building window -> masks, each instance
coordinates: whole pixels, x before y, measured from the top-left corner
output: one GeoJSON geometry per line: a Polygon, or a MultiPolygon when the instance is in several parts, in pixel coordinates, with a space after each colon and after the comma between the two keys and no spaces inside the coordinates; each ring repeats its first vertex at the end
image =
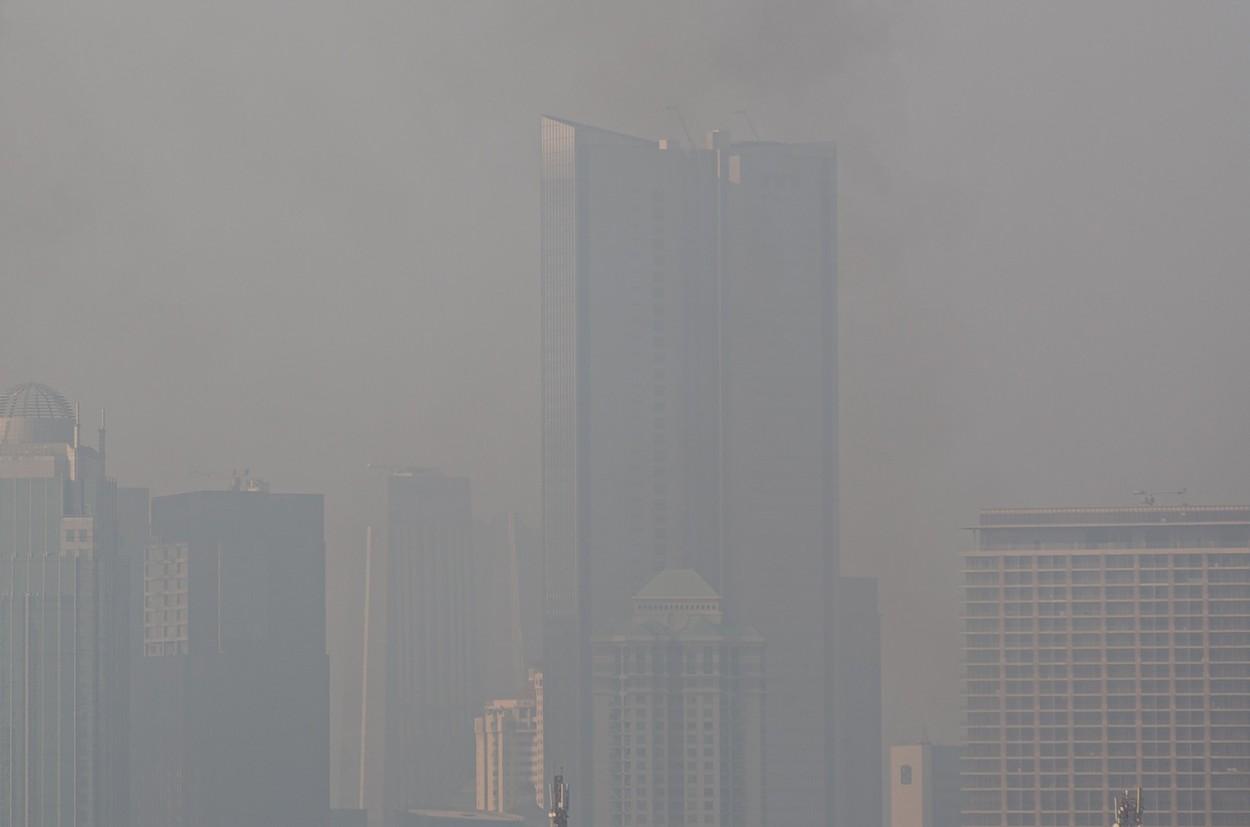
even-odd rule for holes
{"type": "Polygon", "coordinates": [[[905,785],[910,785],[912,782],[912,766],[904,764],[900,768],[900,784],[905,785]]]}

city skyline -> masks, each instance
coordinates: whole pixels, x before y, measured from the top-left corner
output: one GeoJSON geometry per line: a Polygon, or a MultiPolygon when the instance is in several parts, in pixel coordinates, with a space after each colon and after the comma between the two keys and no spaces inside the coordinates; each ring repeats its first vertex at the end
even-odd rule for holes
{"type": "Polygon", "coordinates": [[[962,549],[959,514],[1020,502],[1122,502],[1134,488],[1190,489],[1201,501],[1250,502],[1236,451],[1248,426],[1231,412],[1250,407],[1250,391],[1231,381],[1247,345],[1238,310],[1250,299],[1239,273],[1247,253],[1233,218],[1241,213],[1245,10],[1236,4],[1167,7],[1106,0],[1074,20],[1064,8],[980,1],[938,11],[911,4],[799,4],[783,10],[735,0],[716,15],[677,15],[655,2],[565,16],[548,7],[490,13],[471,6],[424,21],[418,7],[351,12],[314,0],[294,18],[227,0],[183,23],[186,10],[127,1],[114,17],[74,0],[80,26],[44,3],[16,0],[8,31],[17,43],[3,77],[1,384],[37,379],[113,411],[114,472],[164,493],[221,485],[209,476],[250,465],[281,489],[326,492],[333,655],[356,675],[365,515],[352,493],[369,478],[367,462],[414,461],[475,478],[475,497],[489,514],[514,510],[538,525],[538,182],[533,117],[544,110],[681,143],[714,127],[773,140],[836,139],[841,157],[841,387],[843,476],[843,559],[850,573],[881,577],[893,739],[913,739],[926,722],[940,740],[957,737],[956,669],[932,647],[910,648],[906,612],[954,645],[960,633],[948,560],[962,549]],[[911,690],[906,673],[918,662],[945,691],[930,695],[911,690]],[[36,321],[61,317],[62,335],[50,342],[36,321]],[[228,52],[220,87],[202,76],[228,52]],[[268,41],[289,43],[290,62],[276,62],[268,41]],[[173,49],[167,31],[184,32],[186,49],[173,49]],[[1152,393],[1162,375],[1176,393],[1152,393]]]}
{"type": "MultiPolygon", "coordinates": [[[[750,624],[767,642],[763,791],[771,827],[888,823],[890,790],[916,804],[889,766],[890,745],[959,744],[1004,755],[966,757],[968,820],[1014,827],[1094,823],[1100,787],[1129,784],[1129,742],[1148,814],[1181,825],[1243,819],[1249,775],[1214,728],[1243,741],[1242,640],[1224,563],[1248,545],[1106,549],[1104,517],[1250,504],[1250,384],[1238,380],[1250,347],[1247,135],[1250,131],[1250,6],[1212,1],[1105,0],[1077,9],[1027,0],[672,3],[495,5],[308,0],[288,10],[229,0],[206,4],[10,0],[0,28],[0,616],[0,827],[310,820],[340,827],[473,821],[478,795],[474,718],[542,740],[546,775],[561,769],[574,789],[573,827],[606,827],[592,723],[594,642],[631,614],[632,598],[657,572],[692,569],[722,598],[726,622],[750,624]],[[1025,526],[982,525],[1048,509],[1074,516],[1080,537],[1047,522],[1030,540],[995,541],[1025,526]],[[396,490],[404,473],[456,488],[454,518],[396,490]],[[1023,672],[1035,658],[1032,696],[968,672],[1023,672]],[[997,558],[999,583],[967,582],[966,560],[997,558]],[[1000,608],[997,647],[977,628],[984,602],[1000,608]],[[543,671],[541,723],[527,713],[531,670],[543,671]],[[1178,705],[1159,707],[1164,668],[1178,705]]],[[[497,770],[517,754],[482,745],[497,770]]]]}

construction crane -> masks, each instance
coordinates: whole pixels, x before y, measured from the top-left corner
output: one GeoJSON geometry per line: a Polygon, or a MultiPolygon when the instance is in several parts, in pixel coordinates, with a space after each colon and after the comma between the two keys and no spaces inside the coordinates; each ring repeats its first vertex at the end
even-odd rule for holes
{"type": "Polygon", "coordinates": [[[1156,498],[1159,496],[1171,496],[1182,497],[1187,493],[1187,488],[1182,488],[1174,491],[1158,491],[1136,490],[1132,492],[1133,496],[1140,497],[1143,505],[1152,506],[1156,504],[1156,498]]]}
{"type": "Polygon", "coordinates": [[[733,114],[741,116],[745,121],[755,141],[760,141],[760,136],[751,117],[746,109],[738,109],[733,114]]]}
{"type": "Polygon", "coordinates": [[[1114,812],[1115,818],[1114,827],[1141,827],[1144,810],[1141,805],[1142,789],[1140,786],[1136,788],[1135,795],[1129,790],[1124,790],[1123,794],[1115,796],[1115,808],[1114,812]]]}
{"type": "Polygon", "coordinates": [[[695,143],[691,133],[681,112],[676,105],[665,106],[665,111],[669,111],[673,112],[683,131],[687,140],[688,148],[695,149],[695,143]]]}
{"type": "Polygon", "coordinates": [[[570,799],[569,789],[561,773],[554,776],[553,782],[548,791],[550,827],[568,827],[568,819],[570,799]]]}

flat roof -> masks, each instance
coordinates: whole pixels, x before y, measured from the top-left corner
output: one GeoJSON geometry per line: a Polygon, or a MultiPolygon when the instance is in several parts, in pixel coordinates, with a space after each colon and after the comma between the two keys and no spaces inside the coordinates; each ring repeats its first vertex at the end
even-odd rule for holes
{"type": "Polygon", "coordinates": [[[463,811],[420,809],[414,809],[406,811],[411,814],[439,818],[454,818],[481,821],[491,821],[509,823],[523,822],[524,818],[518,815],[510,814],[504,814],[482,811],[463,811]]]}
{"type": "Polygon", "coordinates": [[[1221,525],[1250,523],[1250,505],[1180,505],[1150,505],[1094,507],[1024,508],[986,508],[980,510],[978,524],[968,528],[1049,528],[1072,527],[1152,527],[1166,525],[1221,525]]]}

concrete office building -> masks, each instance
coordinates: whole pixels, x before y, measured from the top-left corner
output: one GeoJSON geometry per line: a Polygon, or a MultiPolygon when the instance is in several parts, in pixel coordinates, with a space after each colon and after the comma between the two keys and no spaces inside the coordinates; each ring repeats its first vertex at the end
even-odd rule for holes
{"type": "Polygon", "coordinates": [[[836,708],[837,479],[834,161],[832,145],[733,141],[715,132],[704,150],[637,138],[554,118],[541,119],[542,166],[542,456],[546,594],[544,644],[548,708],[548,766],[566,765],[573,790],[588,787],[581,774],[591,769],[589,641],[629,611],[628,597],[665,566],[693,568],[724,596],[726,613],[747,618],[770,643],[768,762],[771,821],[781,826],[835,823],[839,780],[837,720],[856,721],[869,712],[836,708]]]}
{"type": "Polygon", "coordinates": [[[392,469],[386,477],[387,505],[385,533],[374,541],[370,605],[366,793],[371,824],[390,826],[403,812],[434,807],[460,810],[472,807],[474,794],[473,717],[480,704],[471,680],[473,630],[469,613],[473,522],[469,481],[428,469],[392,469]]]}
{"type": "Polygon", "coordinates": [[[920,743],[894,746],[889,749],[890,764],[889,809],[891,827],[960,827],[960,747],[956,745],[941,745],[920,743]]]}
{"type": "Polygon", "coordinates": [[[976,546],[964,555],[965,746],[962,769],[963,825],[1102,825],[1108,822],[1113,792],[1142,785],[1151,825],[1250,825],[1250,525],[1250,507],[1144,505],[1118,508],[1003,509],[982,511],[976,529],[976,546]]]}
{"type": "Polygon", "coordinates": [[[271,493],[263,483],[239,480],[230,491],[201,491],[152,499],[153,540],[148,546],[144,575],[144,655],[135,679],[135,826],[140,827],[263,827],[310,827],[329,823],[329,676],[325,631],[325,551],[321,495],[271,493]]]}
{"type": "Polygon", "coordinates": [[[545,779],[543,761],[543,689],[541,672],[530,669],[527,682],[527,691],[522,698],[493,700],[487,703],[482,714],[474,720],[476,756],[476,807],[478,811],[515,814],[532,818],[543,812],[545,779]]]}
{"type": "Polygon", "coordinates": [[[52,388],[30,382],[0,392],[0,699],[0,825],[7,827],[110,827],[128,821],[128,620],[126,560],[117,552],[116,485],[106,477],[104,421],[94,450],[82,443],[77,410],[52,388]]]}
{"type": "Polygon", "coordinates": [[[635,595],[632,621],[594,643],[594,809],[590,821],[600,825],[663,827],[710,824],[719,827],[754,827],[765,823],[764,716],[765,679],[764,640],[750,628],[726,624],[719,595],[692,569],[670,569],[659,573],[635,595]]]}

